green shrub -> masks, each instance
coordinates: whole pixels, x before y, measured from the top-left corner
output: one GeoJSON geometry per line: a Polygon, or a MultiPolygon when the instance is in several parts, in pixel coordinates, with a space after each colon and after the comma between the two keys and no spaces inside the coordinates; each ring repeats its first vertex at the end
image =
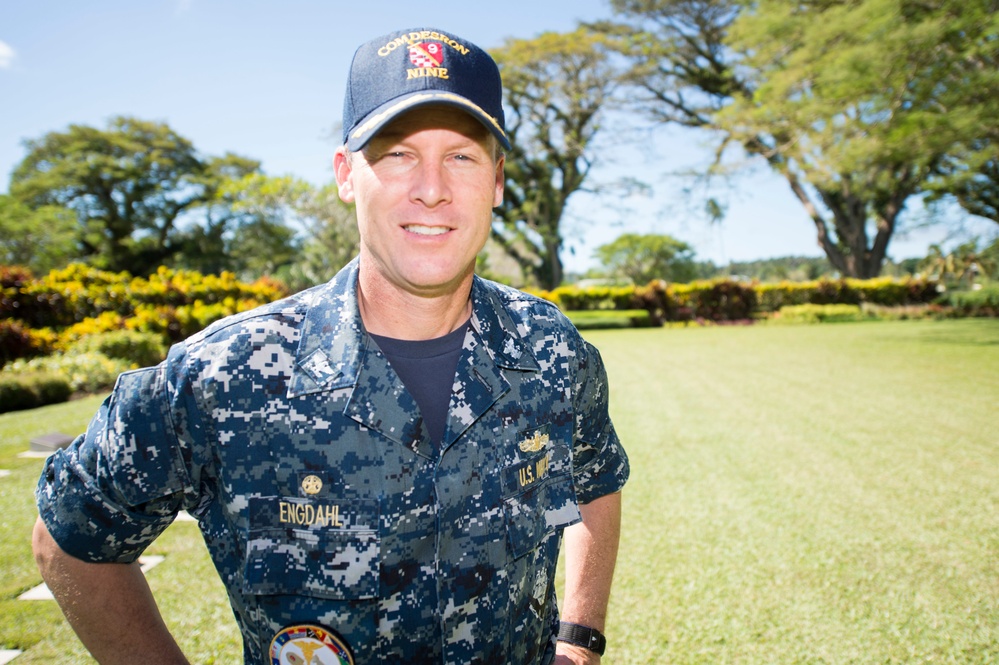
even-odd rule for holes
{"type": "Polygon", "coordinates": [[[575,286],[562,286],[541,296],[556,303],[566,311],[609,310],[620,310],[633,308],[633,301],[636,288],[632,286],[620,287],[596,286],[583,287],[575,286]]]}
{"type": "Polygon", "coordinates": [[[814,288],[815,282],[807,282],[799,283],[784,281],[779,283],[758,284],[756,288],[760,310],[764,312],[776,312],[786,306],[809,304],[814,288]]]}
{"type": "Polygon", "coordinates": [[[837,280],[821,280],[806,282],[785,282],[755,285],[758,298],[758,306],[761,312],[775,312],[786,306],[809,304],[866,304],[894,307],[927,304],[932,302],[938,296],[937,283],[929,280],[910,278],[902,279],[877,278],[866,280],[847,279],[837,280]]]}
{"type": "Polygon", "coordinates": [[[59,354],[27,360],[21,359],[9,364],[0,372],[0,376],[8,376],[32,372],[52,374],[62,378],[68,382],[72,391],[94,393],[111,388],[120,373],[136,368],[136,365],[123,360],[110,358],[99,353],[89,352],[87,353],[59,354]]]}
{"type": "Polygon", "coordinates": [[[641,287],[636,287],[634,294],[632,307],[644,309],[650,313],[650,325],[654,327],[660,327],[667,321],[676,320],[679,306],[672,294],[666,282],[661,280],[657,280],[641,287]]]}
{"type": "Polygon", "coordinates": [[[783,323],[815,323],[860,321],[866,318],[859,305],[845,304],[806,304],[806,305],[783,306],[773,320],[783,323]]]}
{"type": "Polygon", "coordinates": [[[0,266],[0,366],[17,372],[42,371],[65,377],[74,391],[102,391],[111,386],[119,373],[135,367],[154,365],[164,358],[169,344],[184,339],[223,317],[248,310],[288,295],[286,287],[275,279],[263,278],[251,283],[239,281],[233,273],[210,275],[161,267],[148,278],[134,278],[127,273],[111,273],[78,263],[37,278],[23,268],[0,266]],[[45,358],[29,358],[55,353],[45,358]]]}
{"type": "Polygon", "coordinates": [[[156,365],[166,357],[167,348],[159,334],[127,330],[118,330],[110,332],[85,337],[71,347],[70,354],[87,353],[98,353],[112,359],[123,360],[140,367],[144,367],[156,365]]]}
{"type": "Polygon", "coordinates": [[[640,287],[562,287],[550,292],[534,292],[538,295],[558,304],[563,310],[569,312],[592,311],[617,311],[643,309],[648,312],[648,325],[659,326],[668,321],[690,321],[700,319],[716,321],[740,321],[752,319],[757,305],[757,297],[752,285],[725,279],[695,282],[690,284],[670,284],[659,279],[640,287]]]}
{"type": "Polygon", "coordinates": [[[670,285],[668,290],[671,297],[676,303],[675,311],[666,317],[670,321],[706,320],[718,322],[751,320],[757,305],[757,296],[753,286],[733,280],[712,280],[695,282],[683,285],[670,285]]]}
{"type": "Polygon", "coordinates": [[[31,282],[33,278],[32,273],[26,268],[18,266],[6,266],[0,265],[0,319],[12,318],[21,319],[20,313],[23,303],[23,296],[22,291],[23,287],[31,282]]]}
{"type": "Polygon", "coordinates": [[[896,306],[888,306],[864,304],[862,310],[867,318],[883,321],[918,320],[937,320],[949,318],[957,318],[951,307],[938,304],[919,304],[896,306]]]}
{"type": "Polygon", "coordinates": [[[940,302],[953,308],[957,316],[986,317],[999,317],[999,284],[973,291],[962,291],[948,292],[940,297],[940,302]]]}
{"type": "Polygon", "coordinates": [[[198,301],[190,305],[183,305],[176,307],[168,305],[139,305],[136,309],[134,316],[126,321],[127,328],[131,330],[156,334],[171,344],[187,338],[226,316],[245,311],[257,305],[254,301],[237,301],[228,297],[221,302],[208,304],[198,301]]]}
{"type": "Polygon", "coordinates": [[[103,312],[96,316],[87,318],[82,321],[62,329],[58,334],[58,351],[66,351],[72,348],[84,338],[117,331],[124,329],[127,319],[123,316],[114,312],[103,312]]]}
{"type": "Polygon", "coordinates": [[[0,320],[0,368],[9,362],[17,359],[37,355],[40,350],[35,346],[35,341],[30,331],[16,321],[6,320],[0,320]]]}
{"type": "Polygon", "coordinates": [[[63,377],[54,374],[41,372],[14,373],[4,372],[0,374],[0,412],[35,408],[46,405],[67,401],[72,393],[72,389],[68,381],[63,377]]]}
{"type": "Polygon", "coordinates": [[[568,317],[578,329],[606,329],[619,328],[650,327],[654,326],[650,313],[646,310],[591,310],[571,311],[565,312],[568,317]]]}
{"type": "Polygon", "coordinates": [[[129,273],[115,273],[99,270],[79,263],[75,263],[25,284],[21,288],[21,309],[18,318],[35,328],[44,327],[62,328],[107,311],[114,311],[127,315],[131,309],[128,296],[129,273]]]}
{"type": "Polygon", "coordinates": [[[206,276],[194,271],[173,270],[162,266],[148,278],[134,278],[127,273],[113,273],[76,263],[37,279],[31,279],[29,274],[8,268],[1,272],[3,300],[0,304],[0,313],[22,321],[32,328],[50,327],[63,328],[110,313],[130,318],[139,307],[179,308],[185,306],[214,305],[229,301],[236,302],[244,309],[276,300],[287,295],[287,289],[277,280],[262,278],[252,283],[238,281],[232,273],[206,276]]]}
{"type": "Polygon", "coordinates": [[[19,288],[33,279],[32,272],[28,268],[21,266],[12,266],[0,265],[0,289],[13,288],[19,288]]]}
{"type": "Polygon", "coordinates": [[[223,272],[217,275],[204,275],[195,271],[176,270],[162,266],[146,279],[133,279],[129,285],[130,298],[134,304],[163,305],[177,307],[199,303],[211,305],[226,301],[251,300],[258,304],[274,301],[288,294],[285,286],[276,280],[264,277],[252,283],[240,282],[232,272],[223,272]]]}
{"type": "Polygon", "coordinates": [[[936,300],[939,294],[937,281],[915,278],[896,279],[890,278],[877,278],[868,280],[850,280],[861,296],[862,303],[887,307],[898,307],[929,304],[936,300]]]}

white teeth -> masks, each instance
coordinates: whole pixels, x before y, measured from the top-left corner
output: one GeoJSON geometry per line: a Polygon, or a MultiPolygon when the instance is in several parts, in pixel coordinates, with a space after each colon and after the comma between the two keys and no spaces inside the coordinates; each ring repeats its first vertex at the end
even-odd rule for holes
{"type": "Polygon", "coordinates": [[[405,227],[406,230],[410,232],[422,235],[440,235],[447,232],[449,228],[440,226],[433,227],[414,225],[410,225],[405,227]]]}

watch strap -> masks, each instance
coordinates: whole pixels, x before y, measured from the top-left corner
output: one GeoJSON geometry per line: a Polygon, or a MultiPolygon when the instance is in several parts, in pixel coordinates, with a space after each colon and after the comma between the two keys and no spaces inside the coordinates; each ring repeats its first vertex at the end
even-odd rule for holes
{"type": "Polygon", "coordinates": [[[560,625],[558,636],[558,640],[582,647],[594,652],[602,656],[606,647],[606,638],[601,632],[593,628],[563,621],[560,625]]]}

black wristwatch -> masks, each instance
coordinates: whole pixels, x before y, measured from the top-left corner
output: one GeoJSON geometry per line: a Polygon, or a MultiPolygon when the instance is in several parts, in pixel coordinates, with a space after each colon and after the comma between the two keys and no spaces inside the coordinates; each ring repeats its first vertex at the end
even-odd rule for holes
{"type": "Polygon", "coordinates": [[[560,625],[558,636],[558,640],[576,645],[585,648],[602,656],[606,647],[606,637],[596,629],[562,621],[560,625]]]}

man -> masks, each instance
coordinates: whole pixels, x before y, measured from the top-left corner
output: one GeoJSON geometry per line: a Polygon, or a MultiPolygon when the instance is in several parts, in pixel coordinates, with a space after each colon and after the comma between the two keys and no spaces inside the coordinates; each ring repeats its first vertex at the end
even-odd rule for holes
{"type": "Polygon", "coordinates": [[[135,559],[185,509],[197,518],[242,630],[246,663],[598,663],[618,540],[621,490],[629,467],[607,413],[607,382],[599,355],[551,304],[473,276],[475,258],[488,236],[493,208],[502,201],[505,137],[498,67],[483,50],[447,32],[421,29],[392,33],[359,47],[352,64],[344,109],[344,142],[333,162],[342,200],[356,205],[361,241],[360,256],[327,284],[218,323],[174,348],[161,366],[124,374],[82,438],[47,462],[38,489],[40,516],[33,539],[38,564],[75,631],[101,663],[184,663],[184,656],[165,627],[135,559]],[[559,620],[553,577],[563,533],[566,546],[566,596],[559,620]]]}

